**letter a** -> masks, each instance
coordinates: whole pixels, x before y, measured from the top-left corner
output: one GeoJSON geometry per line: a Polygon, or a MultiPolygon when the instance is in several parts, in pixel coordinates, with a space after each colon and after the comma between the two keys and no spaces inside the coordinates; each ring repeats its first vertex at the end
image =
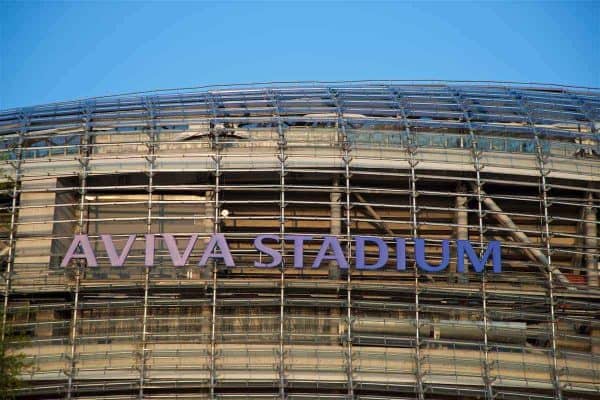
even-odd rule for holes
{"type": "Polygon", "coordinates": [[[197,266],[205,267],[207,263],[209,258],[218,258],[222,259],[227,267],[234,267],[235,265],[229,247],[225,238],[223,234],[213,234],[197,266]],[[215,252],[218,247],[219,253],[215,252]]]}
{"type": "Polygon", "coordinates": [[[347,260],[346,260],[338,240],[335,236],[325,235],[324,239],[319,252],[311,268],[319,268],[323,260],[336,260],[340,269],[348,269],[349,267],[347,260]],[[328,255],[327,253],[330,247],[333,253],[334,254],[328,255]]]}
{"type": "Polygon", "coordinates": [[[84,234],[79,234],[74,236],[74,238],[64,258],[61,263],[61,267],[65,267],[69,265],[71,259],[86,259],[88,267],[97,267],[97,263],[95,255],[93,250],[89,241],[88,235],[84,234]],[[75,252],[81,245],[82,253],[76,255],[75,252]]]}

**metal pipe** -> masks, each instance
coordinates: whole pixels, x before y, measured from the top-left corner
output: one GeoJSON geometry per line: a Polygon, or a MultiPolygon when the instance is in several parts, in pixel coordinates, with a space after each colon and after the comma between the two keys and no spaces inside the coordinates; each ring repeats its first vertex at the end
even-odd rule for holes
{"type": "MultiPolygon", "coordinates": [[[[460,89],[454,89],[454,98],[457,104],[463,113],[463,117],[467,124],[471,141],[471,152],[476,178],[476,187],[478,220],[479,246],[479,255],[483,257],[484,241],[484,226],[483,221],[482,198],[481,194],[483,183],[481,179],[481,171],[483,167],[481,161],[481,154],[471,121],[470,112],[459,90],[460,89]]],[[[484,357],[483,370],[483,378],[486,389],[486,397],[490,400],[495,398],[494,388],[492,384],[495,379],[490,378],[491,368],[489,360],[489,344],[487,298],[487,271],[484,267],[481,277],[481,288],[483,331],[483,337],[484,341],[483,346],[484,357]]],[[[468,215],[457,216],[464,218],[463,222],[468,225],[468,215]]],[[[468,239],[468,227],[467,230],[465,239],[468,239]]]]}
{"type": "Polygon", "coordinates": [[[534,122],[529,111],[525,100],[522,95],[512,89],[511,94],[516,99],[520,106],[522,114],[526,116],[528,124],[531,128],[535,141],[536,153],[540,178],[540,184],[539,188],[543,210],[543,215],[542,238],[545,248],[546,267],[548,280],[548,294],[550,302],[551,345],[552,363],[551,371],[555,398],[562,400],[563,394],[559,374],[557,355],[556,320],[555,311],[554,286],[554,277],[555,271],[559,278],[562,276],[568,286],[568,279],[562,275],[559,270],[553,268],[551,256],[552,252],[550,233],[550,221],[548,209],[551,206],[548,198],[548,192],[550,189],[547,184],[547,176],[550,172],[546,166],[546,161],[549,155],[544,153],[541,141],[534,122]]]}
{"type": "Polygon", "coordinates": [[[285,358],[284,337],[285,298],[285,238],[286,206],[285,198],[286,154],[286,138],[284,129],[281,118],[277,96],[272,92],[270,92],[274,105],[275,115],[277,119],[278,139],[278,158],[280,169],[279,173],[280,183],[280,219],[279,223],[280,233],[279,237],[280,247],[280,252],[282,259],[280,266],[280,292],[279,339],[279,365],[278,369],[279,377],[279,395],[281,400],[286,400],[285,358]]]}
{"type": "Polygon", "coordinates": [[[594,206],[594,200],[593,193],[590,191],[587,196],[586,203],[584,210],[584,233],[585,266],[587,273],[587,282],[589,287],[599,287],[599,272],[600,266],[598,256],[598,238],[598,223],[596,213],[594,206]]]}
{"type": "MultiPolygon", "coordinates": [[[[346,242],[346,258],[350,264],[352,249],[351,222],[351,204],[350,199],[351,193],[350,176],[351,150],[351,146],[346,129],[346,123],[336,90],[329,89],[329,93],[336,107],[336,112],[337,116],[336,125],[338,139],[341,143],[342,156],[342,160],[344,167],[345,189],[346,242]]],[[[353,354],[352,323],[352,273],[349,266],[346,279],[346,309],[347,313],[346,318],[346,354],[347,392],[349,400],[354,398],[353,354]]]]}
{"type": "MultiPolygon", "coordinates": [[[[89,133],[91,130],[91,121],[93,109],[87,103],[84,118],[83,116],[84,134],[82,141],[81,152],[78,160],[80,165],[79,178],[80,183],[79,192],[80,197],[79,201],[78,232],[81,234],[86,232],[85,222],[86,204],[87,181],[90,152],[88,145],[90,140],[89,133]]],[[[71,399],[73,395],[73,385],[74,377],[77,372],[77,356],[76,351],[78,318],[80,291],[82,275],[85,271],[86,265],[78,261],[76,266],[75,285],[75,291],[72,316],[70,338],[71,345],[70,356],[70,367],[68,375],[67,390],[67,400],[71,399]]]]}
{"type": "MultiPolygon", "coordinates": [[[[146,230],[147,235],[152,233],[152,217],[154,181],[156,136],[156,126],[154,105],[152,98],[146,98],[146,105],[148,116],[148,123],[150,128],[148,137],[149,139],[146,144],[147,148],[147,165],[148,187],[146,230]]],[[[149,286],[150,278],[150,266],[146,265],[144,268],[144,290],[143,307],[141,345],[139,388],[139,400],[144,399],[144,392],[146,368],[148,354],[146,349],[148,329],[147,330],[148,320],[149,286]]]]}
{"type": "Polygon", "coordinates": [[[23,143],[23,136],[27,131],[29,123],[29,119],[25,113],[21,113],[20,118],[20,123],[18,139],[18,144],[16,150],[16,162],[12,164],[15,175],[11,192],[11,211],[9,231],[9,244],[7,248],[8,253],[6,270],[4,278],[5,282],[5,293],[3,303],[2,323],[0,340],[4,342],[7,329],[7,318],[9,303],[9,298],[11,287],[12,276],[14,268],[16,241],[16,230],[17,200],[19,193],[18,189],[20,184],[21,178],[22,149],[23,143]]]}
{"type": "MultiPolygon", "coordinates": [[[[220,233],[220,197],[221,157],[221,152],[220,133],[215,127],[217,116],[215,100],[213,94],[209,92],[209,98],[212,116],[213,118],[210,124],[210,137],[213,139],[211,143],[213,152],[212,157],[214,165],[214,177],[215,181],[214,188],[214,214],[213,233],[220,233]]],[[[217,261],[213,261],[212,266],[212,288],[211,305],[212,309],[211,322],[210,359],[210,376],[209,387],[211,399],[215,399],[216,377],[216,331],[217,297],[218,271],[217,261]]]]}
{"type": "MultiPolygon", "coordinates": [[[[411,219],[410,223],[413,242],[418,236],[418,214],[417,199],[418,195],[416,186],[417,178],[415,169],[419,162],[417,158],[418,148],[418,144],[414,130],[410,130],[410,125],[404,104],[402,95],[396,90],[392,90],[394,104],[397,110],[396,117],[397,119],[401,118],[405,131],[410,170],[409,180],[410,208],[411,219]]],[[[414,274],[413,278],[415,301],[415,372],[416,392],[418,400],[424,400],[424,394],[423,375],[421,363],[421,344],[420,331],[421,327],[420,316],[420,291],[419,282],[420,276],[416,261],[413,265],[414,274]]]]}

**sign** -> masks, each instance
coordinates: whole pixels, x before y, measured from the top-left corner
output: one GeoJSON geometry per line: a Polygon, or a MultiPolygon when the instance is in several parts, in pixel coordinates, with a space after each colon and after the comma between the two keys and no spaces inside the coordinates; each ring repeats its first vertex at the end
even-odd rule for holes
{"type": "MultiPolygon", "coordinates": [[[[145,266],[152,267],[155,262],[155,251],[157,240],[162,240],[167,249],[174,267],[182,267],[186,265],[199,236],[195,233],[189,236],[185,249],[180,249],[173,234],[165,234],[129,235],[123,250],[117,250],[111,235],[99,235],[111,267],[123,267],[136,240],[145,240],[144,255],[145,266]]],[[[350,269],[350,264],[337,237],[326,235],[319,239],[314,239],[309,235],[284,235],[284,241],[293,243],[293,268],[319,268],[326,262],[334,261],[340,269],[350,269]],[[304,265],[304,244],[313,241],[321,242],[319,251],[312,265],[304,265]]],[[[353,267],[358,270],[375,270],[383,268],[392,255],[395,260],[395,268],[399,271],[406,271],[406,238],[395,238],[393,242],[394,254],[390,254],[390,247],[382,238],[373,236],[353,236],[353,267]],[[366,245],[375,245],[378,250],[377,262],[367,263],[365,249],[366,245]]],[[[466,258],[475,272],[483,272],[486,265],[491,260],[493,273],[500,273],[502,268],[501,257],[501,245],[499,241],[490,241],[480,257],[468,240],[456,240],[454,248],[457,264],[457,272],[466,272],[467,268],[465,262],[466,258]]],[[[213,234],[205,247],[197,265],[204,268],[210,260],[224,263],[227,267],[236,267],[226,237],[222,234],[213,234]]],[[[268,256],[268,263],[261,260],[254,261],[254,268],[275,268],[282,264],[282,256],[278,246],[280,235],[267,234],[256,236],[253,241],[254,248],[259,252],[268,256]]],[[[426,260],[425,251],[425,239],[417,238],[414,241],[414,253],[417,267],[426,272],[442,272],[449,266],[451,258],[451,240],[441,240],[441,260],[435,266],[426,260]]],[[[77,234],[73,239],[61,263],[61,267],[67,267],[72,260],[84,259],[89,267],[98,267],[97,257],[87,234],[77,234]]]]}

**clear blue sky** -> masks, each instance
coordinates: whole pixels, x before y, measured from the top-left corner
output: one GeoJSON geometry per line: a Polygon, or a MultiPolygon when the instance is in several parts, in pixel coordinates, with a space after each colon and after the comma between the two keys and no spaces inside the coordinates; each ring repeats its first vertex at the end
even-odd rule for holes
{"type": "Polygon", "coordinates": [[[168,3],[116,2],[98,3],[8,2],[0,0],[0,109],[126,92],[213,84],[300,80],[419,79],[494,80],[556,83],[600,87],[600,1],[472,3],[437,2],[433,3],[291,3],[168,3]]]}

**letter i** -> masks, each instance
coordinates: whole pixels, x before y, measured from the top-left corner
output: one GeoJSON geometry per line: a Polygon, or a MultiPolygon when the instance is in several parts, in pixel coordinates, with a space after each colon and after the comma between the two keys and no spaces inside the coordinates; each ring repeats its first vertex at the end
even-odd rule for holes
{"type": "Polygon", "coordinates": [[[406,270],[406,240],[404,239],[398,239],[397,237],[396,242],[396,269],[399,270],[406,270]]]}

